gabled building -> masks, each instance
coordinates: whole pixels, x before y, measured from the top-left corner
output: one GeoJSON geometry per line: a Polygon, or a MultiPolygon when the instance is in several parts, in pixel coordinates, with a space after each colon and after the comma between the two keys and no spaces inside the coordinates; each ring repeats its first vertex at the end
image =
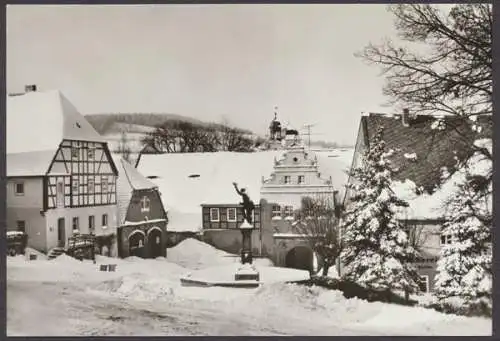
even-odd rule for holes
{"type": "Polygon", "coordinates": [[[161,196],[157,186],[137,171],[133,166],[118,155],[114,155],[114,159],[119,171],[119,175],[117,183],[118,203],[118,254],[120,257],[137,256],[143,258],[154,258],[162,256],[166,257],[166,230],[168,221],[166,212],[162,203],[161,196]]]}
{"type": "Polygon", "coordinates": [[[274,163],[273,170],[269,178],[262,177],[262,182],[260,190],[260,197],[277,205],[273,210],[273,217],[281,217],[285,218],[293,215],[293,211],[300,208],[302,198],[305,196],[320,196],[330,198],[335,201],[336,191],[333,186],[331,176],[323,177],[319,169],[318,158],[313,152],[309,152],[302,144],[295,134],[290,134],[285,137],[286,148],[279,158],[274,158],[274,163]]]}
{"type": "MultiPolygon", "coordinates": [[[[479,116],[474,125],[454,116],[410,115],[407,111],[400,115],[391,115],[376,113],[364,114],[361,118],[351,168],[357,167],[363,163],[363,153],[369,148],[371,139],[381,127],[387,151],[394,151],[391,157],[392,165],[396,172],[392,189],[399,197],[409,202],[409,207],[399,212],[399,218],[420,241],[421,246],[420,255],[417,267],[421,276],[421,291],[432,291],[436,269],[436,263],[443,245],[451,243],[449,236],[441,235],[441,227],[445,221],[444,216],[445,210],[444,203],[450,193],[456,187],[456,176],[466,160],[475,152],[469,147],[478,139],[492,137],[492,116],[479,116]]],[[[343,207],[348,206],[352,192],[347,189],[343,201],[343,207]]],[[[348,182],[353,183],[355,179],[349,178],[348,182]]]]}
{"type": "Polygon", "coordinates": [[[102,138],[62,93],[58,91],[36,91],[36,86],[28,86],[25,93],[8,96],[7,101],[7,230],[24,230],[28,235],[28,246],[46,252],[56,247],[65,248],[74,231],[78,231],[83,234],[92,233],[98,236],[116,234],[117,221],[116,188],[117,171],[106,143],[102,138]]]}

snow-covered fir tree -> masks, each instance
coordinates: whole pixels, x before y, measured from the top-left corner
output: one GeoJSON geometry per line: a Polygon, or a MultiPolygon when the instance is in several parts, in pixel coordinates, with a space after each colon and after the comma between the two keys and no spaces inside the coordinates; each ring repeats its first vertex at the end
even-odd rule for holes
{"type": "Polygon", "coordinates": [[[393,171],[389,159],[390,153],[385,151],[385,143],[382,138],[383,131],[381,127],[370,143],[369,149],[365,153],[362,165],[352,170],[350,175],[355,181],[350,189],[353,193],[341,226],[343,250],[341,256],[346,271],[344,277],[365,287],[377,290],[389,290],[398,289],[413,292],[418,288],[416,280],[418,276],[412,262],[416,256],[416,250],[410,245],[408,236],[403,225],[395,218],[399,209],[409,206],[406,202],[398,198],[391,189],[393,171]]]}
{"type": "MultiPolygon", "coordinates": [[[[492,224],[492,160],[485,157],[480,153],[476,153],[469,161],[464,171],[464,176],[456,191],[451,197],[446,206],[446,222],[442,228],[442,234],[450,238],[451,243],[442,248],[440,258],[438,262],[435,289],[436,296],[442,301],[452,297],[460,298],[466,306],[477,303],[481,301],[490,302],[492,293],[492,256],[491,252],[492,242],[491,228],[492,224]]],[[[488,140],[485,144],[491,146],[491,140],[488,140]]]]}

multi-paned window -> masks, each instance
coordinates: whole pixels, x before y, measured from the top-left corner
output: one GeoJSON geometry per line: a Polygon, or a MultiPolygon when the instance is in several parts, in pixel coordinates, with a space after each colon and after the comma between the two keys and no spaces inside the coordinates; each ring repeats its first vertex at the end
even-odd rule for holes
{"type": "Polygon", "coordinates": [[[284,184],[290,184],[291,182],[291,177],[289,176],[284,176],[284,184]]]}
{"type": "Polygon", "coordinates": [[[74,178],[72,180],[72,191],[74,195],[77,195],[79,192],[79,183],[78,179],[74,178]]]}
{"type": "Polygon", "coordinates": [[[210,208],[210,221],[213,222],[219,222],[220,220],[219,208],[210,208]]]}
{"type": "Polygon", "coordinates": [[[289,217],[293,216],[293,206],[290,206],[288,205],[284,207],[284,213],[285,217],[289,217]]]}
{"type": "Polygon", "coordinates": [[[107,176],[103,176],[101,179],[101,191],[102,193],[106,193],[108,189],[108,178],[107,176]]]}
{"type": "Polygon", "coordinates": [[[273,219],[275,217],[281,217],[281,213],[282,214],[280,205],[273,205],[272,208],[272,215],[273,219]]]}
{"type": "Polygon", "coordinates": [[[303,175],[299,175],[298,178],[298,184],[304,184],[305,182],[305,176],[303,175]]]}
{"type": "Polygon", "coordinates": [[[102,227],[107,227],[108,225],[108,216],[107,214],[103,214],[102,217],[102,227]]]}
{"type": "Polygon", "coordinates": [[[427,275],[421,275],[420,277],[419,275],[418,284],[419,290],[422,292],[428,292],[429,290],[429,276],[427,275]]]}
{"type": "Polygon", "coordinates": [[[25,191],[24,187],[24,183],[22,182],[17,182],[19,183],[15,183],[15,194],[18,196],[24,195],[25,191]]]}
{"type": "Polygon", "coordinates": [[[441,235],[441,245],[453,244],[452,243],[453,240],[451,235],[450,235],[445,234],[441,235]]]}
{"type": "Polygon", "coordinates": [[[16,223],[17,227],[17,231],[26,232],[26,228],[25,221],[23,220],[18,220],[16,223]]]}
{"type": "Polygon", "coordinates": [[[93,232],[95,228],[95,217],[92,215],[90,215],[88,220],[89,224],[88,223],[89,227],[89,232],[93,232]]]}
{"type": "Polygon", "coordinates": [[[79,149],[76,147],[72,147],[71,150],[71,155],[72,159],[77,159],[79,155],[79,149]]]}
{"type": "Polygon", "coordinates": [[[95,157],[95,148],[93,147],[89,147],[88,152],[87,150],[87,155],[89,160],[93,160],[95,157]]]}
{"type": "Polygon", "coordinates": [[[227,211],[227,221],[230,222],[236,222],[237,219],[236,208],[228,208],[227,211]]]}
{"type": "Polygon", "coordinates": [[[89,178],[88,181],[87,186],[87,190],[89,194],[94,193],[95,189],[95,185],[94,180],[93,178],[89,178]]]}
{"type": "Polygon", "coordinates": [[[75,230],[79,230],[79,217],[73,217],[72,220],[72,229],[75,230]]]}
{"type": "Polygon", "coordinates": [[[141,212],[149,212],[150,210],[150,199],[146,196],[144,196],[141,200],[141,212]]]}

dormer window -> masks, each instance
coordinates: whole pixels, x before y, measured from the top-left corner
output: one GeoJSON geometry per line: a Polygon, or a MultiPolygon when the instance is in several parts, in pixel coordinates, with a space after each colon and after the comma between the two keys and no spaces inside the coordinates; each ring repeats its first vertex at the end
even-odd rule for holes
{"type": "Polygon", "coordinates": [[[149,212],[150,210],[150,199],[146,196],[144,196],[141,200],[141,212],[149,212]]]}

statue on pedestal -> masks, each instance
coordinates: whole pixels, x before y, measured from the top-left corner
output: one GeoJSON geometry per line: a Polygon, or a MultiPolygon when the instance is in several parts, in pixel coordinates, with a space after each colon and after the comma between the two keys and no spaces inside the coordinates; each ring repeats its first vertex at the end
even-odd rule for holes
{"type": "Polygon", "coordinates": [[[250,224],[252,224],[252,214],[255,207],[254,203],[249,197],[244,188],[238,189],[237,183],[233,182],[233,186],[234,186],[236,191],[242,198],[242,202],[240,203],[243,207],[243,218],[250,224]]]}

